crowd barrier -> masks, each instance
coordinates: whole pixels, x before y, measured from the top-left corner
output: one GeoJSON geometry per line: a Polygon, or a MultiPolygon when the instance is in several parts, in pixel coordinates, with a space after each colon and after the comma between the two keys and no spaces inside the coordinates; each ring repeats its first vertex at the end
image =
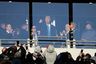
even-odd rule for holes
{"type": "Polygon", "coordinates": [[[37,36],[37,40],[31,39],[0,39],[0,46],[7,45],[5,46],[10,45],[8,46],[13,45],[17,42],[15,41],[21,41],[22,43],[20,44],[26,44],[31,47],[31,44],[33,47],[33,44],[36,44],[35,41],[36,43],[37,41],[37,45],[44,46],[46,47],[47,46],[50,44],[54,45],[54,46],[58,45],[56,46],[62,47],[62,46],[66,48],[70,48],[70,42],[73,42],[73,48],[80,47],[81,45],[81,47],[85,46],[89,47],[87,46],[91,47],[89,46],[94,46],[95,49],[96,47],[96,41],[78,41],[74,39],[72,40],[67,39],[67,37],[55,36],[37,36]],[[55,41],[55,45],[54,43],[55,41]],[[41,44],[41,42],[42,42],[42,43],[41,44]],[[94,43],[94,44],[93,45],[93,43],[94,43]]]}

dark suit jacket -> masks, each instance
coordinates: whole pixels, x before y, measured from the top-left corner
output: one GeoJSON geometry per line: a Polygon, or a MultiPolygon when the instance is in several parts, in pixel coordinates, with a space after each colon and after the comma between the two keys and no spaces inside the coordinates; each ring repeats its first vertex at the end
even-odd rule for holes
{"type": "MultiPolygon", "coordinates": [[[[48,32],[46,23],[45,23],[41,24],[40,32],[41,30],[40,36],[47,36],[48,32]]],[[[49,36],[56,36],[55,26],[54,28],[54,26],[50,24],[51,28],[50,26],[51,30],[50,28],[51,32],[50,30],[51,35],[49,36]]]]}
{"type": "Polygon", "coordinates": [[[7,33],[5,34],[5,36],[6,34],[5,39],[11,39],[12,38],[12,34],[10,33],[5,32],[7,33]]]}
{"type": "Polygon", "coordinates": [[[6,30],[0,27],[0,39],[5,39],[6,37],[6,30]]]}
{"type": "Polygon", "coordinates": [[[28,32],[26,30],[22,29],[20,31],[19,38],[22,39],[28,39],[28,32]]]}

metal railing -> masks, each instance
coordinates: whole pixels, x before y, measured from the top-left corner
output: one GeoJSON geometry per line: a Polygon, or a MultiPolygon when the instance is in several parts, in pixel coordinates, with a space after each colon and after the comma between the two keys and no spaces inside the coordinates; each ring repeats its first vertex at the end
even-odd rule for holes
{"type": "Polygon", "coordinates": [[[88,48],[89,46],[90,49],[95,48],[96,50],[96,41],[84,41],[78,40],[72,39],[74,40],[67,40],[68,43],[73,42],[73,48],[80,47],[81,45],[81,48],[88,48]],[[93,48],[93,46],[94,46],[94,47],[93,48]]]}
{"type": "MultiPolygon", "coordinates": [[[[73,46],[75,48],[76,46],[78,46],[78,44],[76,42],[80,42],[81,43],[81,42],[88,42],[88,43],[91,43],[91,42],[96,43],[96,41],[77,41],[74,38],[73,40],[69,40],[69,39],[67,39],[67,37],[61,37],[61,36],[37,36],[37,40],[33,40],[33,39],[0,39],[0,47],[2,44],[1,44],[1,41],[27,41],[27,44],[29,44],[30,45],[30,41],[33,44],[36,41],[39,42],[39,41],[60,41],[60,42],[66,42],[66,44],[65,44],[67,46],[67,48],[70,48],[70,42],[73,42],[73,46]],[[58,39],[39,39],[39,38],[65,38],[65,39],[58,40],[58,39]]],[[[89,44],[89,46],[92,46],[89,44]]],[[[96,46],[95,44],[94,46],[96,46]]],[[[80,45],[80,44],[79,45],[80,45]]]]}
{"type": "Polygon", "coordinates": [[[41,45],[43,45],[43,46],[48,46],[48,44],[53,44],[55,47],[60,47],[61,46],[61,47],[64,47],[65,46],[66,47],[67,45],[66,42],[67,42],[67,37],[64,37],[64,36],[37,36],[37,39],[38,39],[38,45],[40,45],[41,44],[41,45]],[[55,42],[55,44],[53,44],[55,42]],[[42,44],[41,43],[42,42],[42,44]],[[45,43],[45,42],[47,42],[45,43]],[[44,42],[44,43],[43,43],[44,42]],[[40,44],[39,43],[40,43],[40,44]]]}
{"type": "MultiPolygon", "coordinates": [[[[23,41],[27,41],[27,44],[30,44],[30,40],[32,44],[33,43],[35,42],[33,41],[38,41],[38,40],[26,39],[0,39],[0,47],[1,45],[1,41],[23,41]]],[[[9,42],[5,42],[7,43],[9,42]]]]}
{"type": "Polygon", "coordinates": [[[1,45],[1,41],[27,41],[27,44],[30,44],[31,41],[32,45],[35,41],[39,42],[37,41],[63,41],[61,42],[65,41],[66,43],[67,38],[67,37],[55,36],[38,36],[37,35],[37,40],[29,39],[0,39],[0,47],[1,45]],[[66,40],[54,40],[50,39],[52,40],[48,39],[49,40],[45,39],[47,40],[43,39],[38,39],[39,38],[65,38],[66,40]]]}

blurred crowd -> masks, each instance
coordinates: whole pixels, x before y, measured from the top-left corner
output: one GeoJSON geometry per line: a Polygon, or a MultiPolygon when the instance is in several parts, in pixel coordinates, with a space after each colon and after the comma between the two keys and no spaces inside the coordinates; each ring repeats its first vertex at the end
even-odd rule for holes
{"type": "Polygon", "coordinates": [[[76,59],[77,60],[74,60],[70,52],[60,52],[57,56],[57,51],[56,53],[55,49],[53,45],[48,45],[44,51],[43,51],[41,46],[37,46],[34,48],[34,52],[29,52],[32,51],[28,49],[26,44],[21,45],[20,42],[18,45],[17,42],[14,46],[8,47],[3,47],[1,51],[3,52],[0,54],[0,64],[96,64],[96,52],[93,57],[89,54],[91,53],[85,53],[87,54],[83,53],[83,49],[81,49],[81,50],[76,59]]]}

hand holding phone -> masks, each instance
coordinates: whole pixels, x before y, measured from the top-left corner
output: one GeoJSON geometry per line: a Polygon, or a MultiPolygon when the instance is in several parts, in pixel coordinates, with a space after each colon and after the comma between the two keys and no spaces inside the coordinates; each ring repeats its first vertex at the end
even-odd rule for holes
{"type": "Polygon", "coordinates": [[[83,51],[83,49],[81,49],[81,54],[83,51]]]}
{"type": "Polygon", "coordinates": [[[26,46],[26,51],[28,48],[28,46],[26,46]]]}
{"type": "Polygon", "coordinates": [[[17,46],[19,43],[19,41],[17,41],[17,46]]]}

